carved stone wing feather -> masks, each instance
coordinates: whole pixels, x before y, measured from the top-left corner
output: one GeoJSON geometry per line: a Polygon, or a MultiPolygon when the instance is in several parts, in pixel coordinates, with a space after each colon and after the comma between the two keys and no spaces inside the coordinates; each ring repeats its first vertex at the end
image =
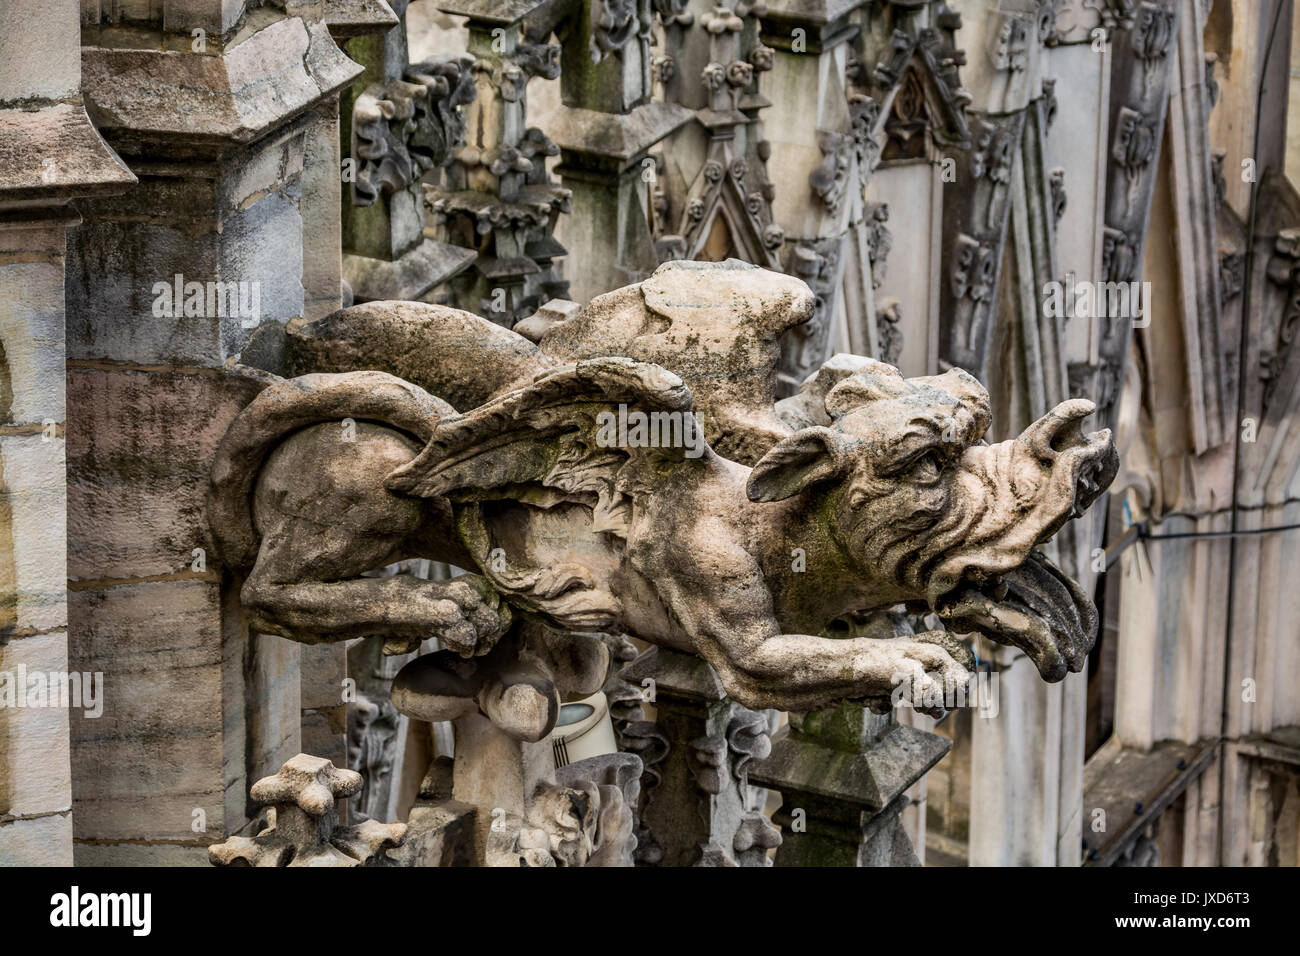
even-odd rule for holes
{"type": "Polygon", "coordinates": [[[545,506],[548,491],[560,498],[585,498],[592,501],[597,530],[618,530],[616,516],[623,505],[620,479],[636,452],[681,456],[682,448],[630,449],[602,437],[604,415],[669,412],[690,416],[691,392],[679,377],[659,366],[614,356],[581,361],[539,374],[530,385],[505,393],[468,412],[442,421],[420,455],[388,476],[386,485],[390,490],[421,497],[445,496],[461,502],[501,496],[501,489],[511,488],[513,497],[545,506]]]}
{"type": "Polygon", "coordinates": [[[422,497],[443,496],[456,503],[457,525],[463,543],[493,587],[515,606],[547,617],[557,628],[598,631],[617,627],[623,607],[606,580],[617,551],[613,538],[627,538],[635,493],[650,485],[656,461],[684,457],[685,448],[627,447],[609,439],[609,416],[668,412],[691,418],[691,392],[679,378],[661,367],[624,358],[593,358],[541,373],[528,385],[501,395],[468,412],[442,420],[419,456],[387,476],[388,490],[422,497]],[[556,547],[551,532],[527,530],[555,526],[547,522],[570,520],[574,510],[590,509],[589,535],[570,525],[563,543],[556,547]],[[492,501],[513,510],[501,517],[492,501]]]}

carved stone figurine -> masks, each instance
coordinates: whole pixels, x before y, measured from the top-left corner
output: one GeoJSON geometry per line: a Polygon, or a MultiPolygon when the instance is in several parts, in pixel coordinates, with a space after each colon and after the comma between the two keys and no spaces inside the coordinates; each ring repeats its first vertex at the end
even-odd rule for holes
{"type": "Polygon", "coordinates": [[[353,794],[361,787],[361,776],[353,771],[336,769],[330,761],[300,753],[285,763],[277,774],[258,780],[250,790],[253,801],[271,808],[268,827],[253,837],[233,836],[208,848],[210,862],[218,866],[297,867],[343,867],[384,865],[383,858],[388,849],[402,846],[407,828],[403,823],[384,824],[370,819],[351,827],[338,826],[335,799],[353,794]]]}
{"type": "Polygon", "coordinates": [[[974,664],[958,634],[975,632],[1023,649],[1050,682],[1082,667],[1095,636],[1096,614],[1088,598],[1035,548],[1101,494],[1118,469],[1109,431],[1081,434],[1093,403],[1065,401],[1011,442],[982,443],[990,418],[988,394],[961,369],[910,380],[883,363],[855,358],[840,374],[809,379],[794,431],[775,411],[780,336],[813,314],[813,295],[800,280],[732,262],[668,262],[642,283],[609,293],[552,324],[530,329],[540,344],[465,312],[408,301],[369,303],[287,329],[288,367],[307,373],[270,385],[234,420],[212,470],[209,504],[214,537],[226,565],[246,575],[241,597],[256,628],[308,643],[382,633],[398,653],[433,635],[449,650],[410,663],[394,684],[394,704],[423,720],[485,716],[496,730],[518,741],[541,741],[553,728],[562,695],[599,688],[609,651],[587,632],[615,632],[702,657],[715,669],[728,695],[745,707],[806,711],[854,698],[885,706],[901,678],[921,710],[938,715],[974,664]],[[949,630],[884,639],[834,637],[837,618],[901,604],[935,612],[949,630]],[[478,570],[449,581],[361,577],[365,571],[416,555],[478,570]]]}

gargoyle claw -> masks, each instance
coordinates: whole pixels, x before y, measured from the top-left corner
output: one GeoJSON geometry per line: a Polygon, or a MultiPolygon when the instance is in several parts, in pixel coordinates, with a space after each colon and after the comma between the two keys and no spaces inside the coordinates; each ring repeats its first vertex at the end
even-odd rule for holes
{"type": "Polygon", "coordinates": [[[446,582],[442,600],[437,603],[438,610],[445,616],[445,622],[436,622],[434,632],[430,636],[439,638],[443,645],[464,657],[478,656],[489,652],[509,628],[512,621],[512,612],[485,578],[476,574],[463,574],[446,582]]]}
{"type": "Polygon", "coordinates": [[[869,692],[865,695],[868,707],[877,713],[887,712],[888,705],[911,704],[918,712],[940,719],[955,701],[962,699],[974,666],[973,654],[951,635],[943,632],[926,632],[920,635],[871,641],[867,658],[861,662],[869,692]],[[959,663],[953,654],[970,664],[959,663]]]}

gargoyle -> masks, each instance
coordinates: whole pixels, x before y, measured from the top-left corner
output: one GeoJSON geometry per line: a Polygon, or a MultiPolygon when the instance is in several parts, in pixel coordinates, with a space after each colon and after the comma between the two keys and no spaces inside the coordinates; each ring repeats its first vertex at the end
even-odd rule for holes
{"type": "MultiPolygon", "coordinates": [[[[560,632],[620,632],[705,657],[731,697],[746,707],[807,711],[848,698],[886,700],[901,677],[933,714],[973,663],[969,650],[946,630],[890,639],[830,637],[830,624],[845,615],[902,604],[931,609],[956,633],[976,632],[1025,650],[1048,681],[1081,669],[1095,635],[1096,613],[1086,596],[1036,549],[1107,487],[1119,464],[1107,430],[1084,436],[1079,425],[1094,409],[1083,399],[1064,402],[1013,441],[983,444],[991,413],[985,388],[963,371],[906,380],[893,367],[867,360],[827,391],[816,424],[791,431],[773,413],[772,371],[779,332],[811,315],[811,293],[797,280],[751,268],[667,264],[635,294],[618,289],[563,324],[643,295],[642,324],[611,329],[612,347],[640,353],[657,342],[656,364],[623,355],[573,358],[577,345],[552,354],[478,317],[435,306],[379,302],[334,314],[312,347],[341,361],[371,363],[356,326],[393,316],[385,360],[455,401],[474,396],[461,413],[417,384],[380,371],[310,373],[271,385],[236,419],[217,454],[209,502],[214,534],[225,562],[247,574],[241,597],[257,627],[308,643],[383,632],[402,645],[435,635],[466,660],[486,655],[519,618],[560,632]],[[450,582],[360,577],[368,570],[413,555],[478,569],[450,582]],[[718,399],[699,411],[739,449],[764,449],[751,468],[693,441],[692,392],[718,399]],[[745,437],[736,397],[769,403],[753,410],[763,427],[745,437]],[[663,344],[679,341],[690,386],[669,369],[663,344]],[[765,308],[742,290],[765,286],[776,290],[781,308],[765,308]],[[701,337],[689,328],[701,314],[715,334],[701,337]],[[728,353],[741,375],[733,387],[724,378],[728,353]],[[613,420],[646,426],[609,430],[613,420]]],[[[518,737],[536,740],[551,727],[541,723],[518,737]]]]}

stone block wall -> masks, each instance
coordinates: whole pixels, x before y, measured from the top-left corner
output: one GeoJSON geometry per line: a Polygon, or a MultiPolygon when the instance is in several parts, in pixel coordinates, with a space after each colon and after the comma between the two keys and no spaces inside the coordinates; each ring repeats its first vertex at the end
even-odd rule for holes
{"type": "Polygon", "coordinates": [[[65,415],[64,374],[66,233],[79,219],[67,203],[76,197],[122,191],[135,179],[93,129],[80,98],[80,38],[75,4],[16,0],[0,5],[0,165],[6,172],[0,187],[0,866],[73,862],[69,707],[60,705],[67,670],[65,415]]]}
{"type": "Polygon", "coordinates": [[[255,327],[330,311],[340,303],[336,142],[338,89],[360,72],[335,44],[323,24],[267,11],[243,17],[243,6],[204,27],[212,34],[201,48],[180,41],[207,4],[169,5],[174,18],[147,25],[164,42],[186,48],[156,64],[154,53],[121,47],[108,11],[86,29],[99,31],[97,45],[86,48],[86,94],[104,119],[102,131],[140,178],[127,196],[86,201],[68,252],[69,578],[72,667],[105,673],[106,699],[102,717],[71,720],[76,863],[90,865],[207,864],[206,846],[253,827],[258,811],[248,800],[249,786],[303,749],[303,707],[323,714],[330,758],[345,766],[344,721],[302,686],[298,644],[250,631],[237,595],[239,583],[211,550],[203,495],[215,449],[231,421],[272,377],[237,361],[255,327]],[[168,80],[182,85],[185,96],[139,99],[138,87],[168,80]],[[240,295],[241,310],[211,295],[215,283],[240,295]]]}

